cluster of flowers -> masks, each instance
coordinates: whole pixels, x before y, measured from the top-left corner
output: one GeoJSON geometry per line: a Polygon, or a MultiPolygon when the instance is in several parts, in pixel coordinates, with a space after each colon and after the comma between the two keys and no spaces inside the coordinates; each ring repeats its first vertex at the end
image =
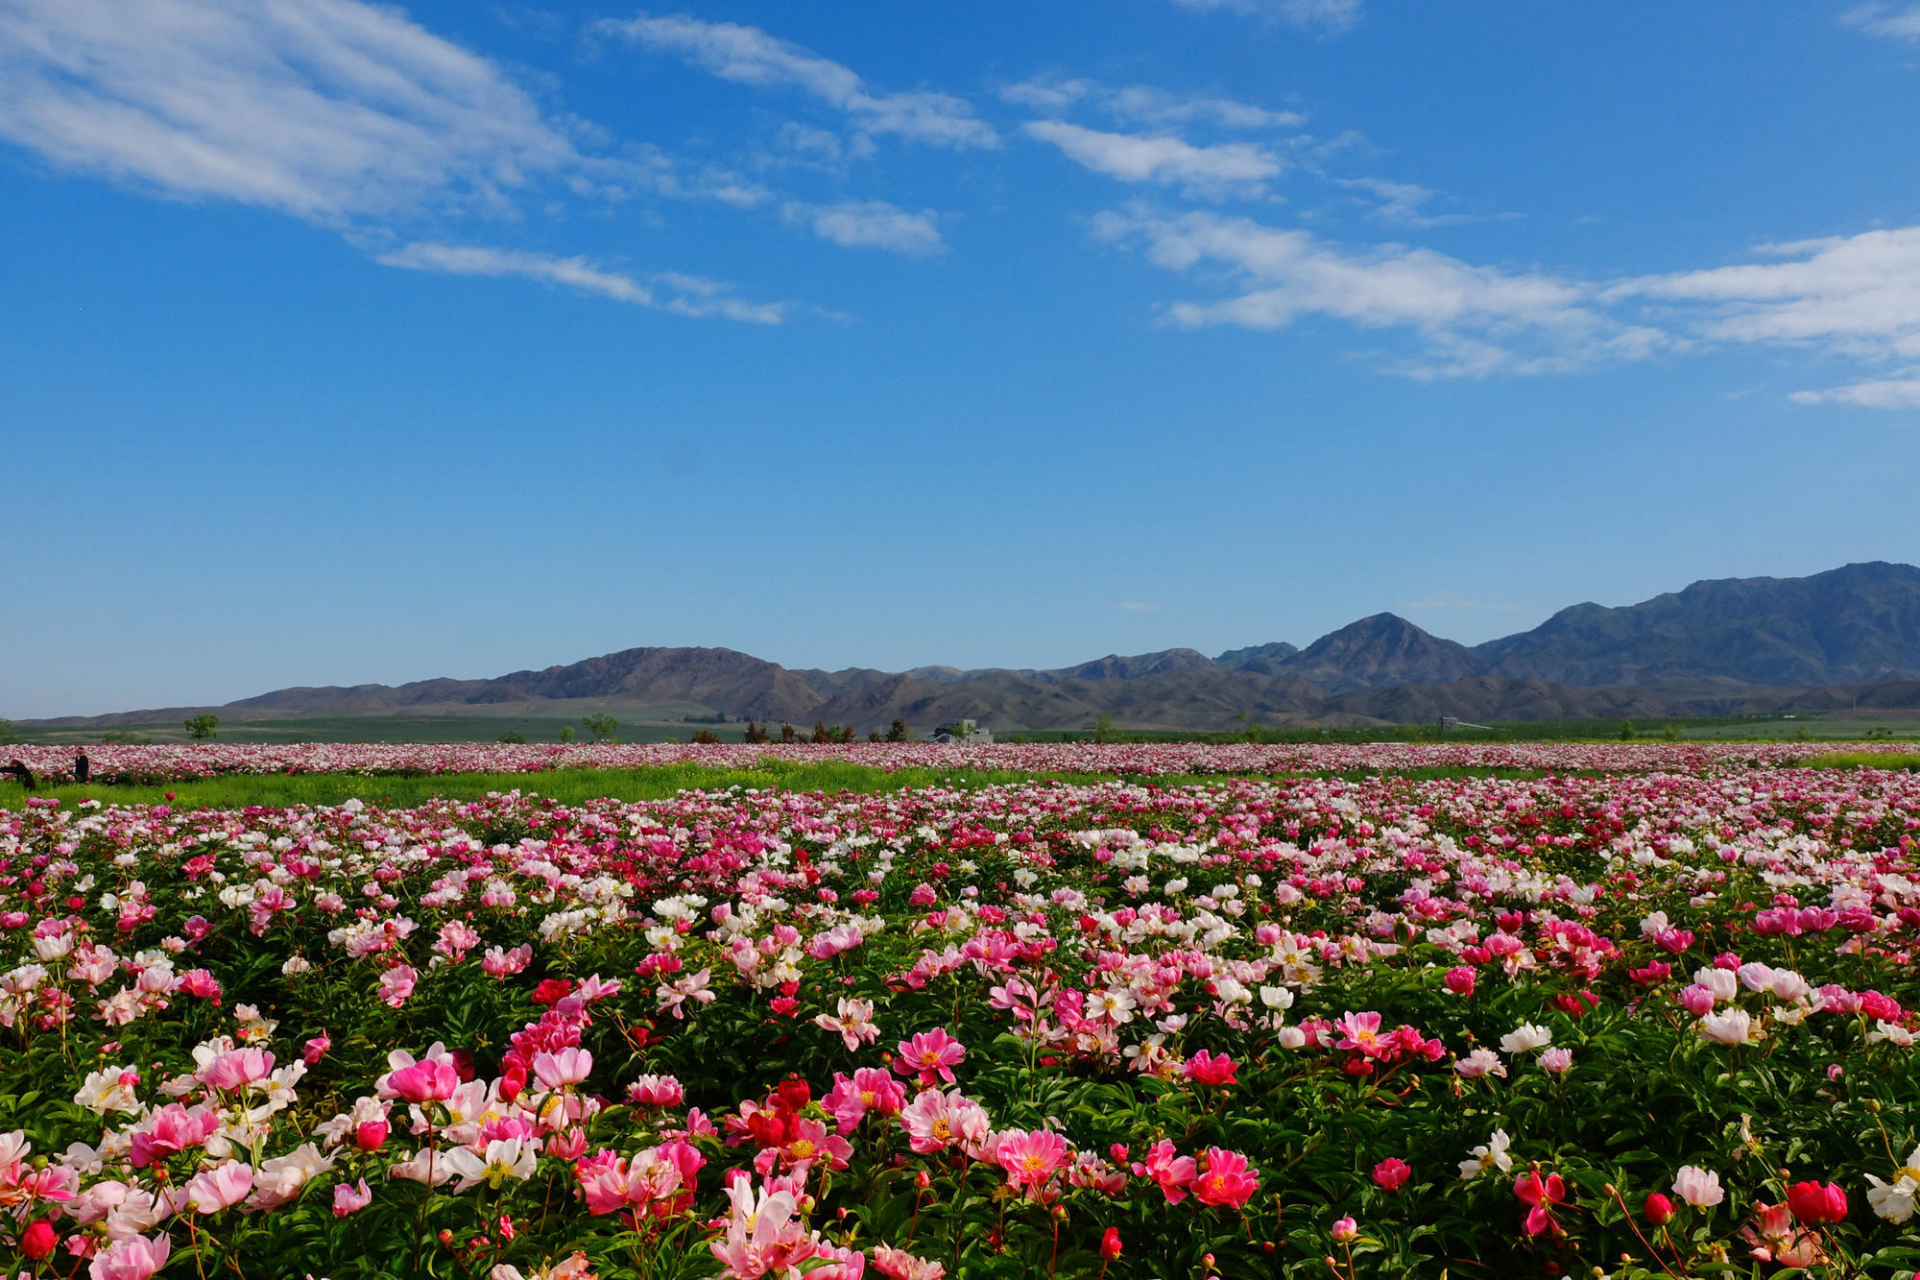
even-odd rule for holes
{"type": "MultiPolygon", "coordinates": [[[[678,764],[747,769],[768,758],[795,763],[841,761],[883,769],[954,769],[1137,775],[1345,772],[1364,769],[1695,770],[1711,766],[1791,764],[1834,749],[1831,743],[1627,743],[1575,744],[1533,743],[1231,744],[1188,743],[858,743],[843,744],[399,744],[277,743],[109,744],[89,747],[92,771],[99,776],[181,781],[235,774],[534,773],[560,768],[595,767],[630,769],[678,764]]],[[[35,744],[7,748],[39,775],[57,780],[72,778],[73,748],[35,744]]],[[[1886,742],[1849,744],[1848,751],[1897,754],[1903,747],[1886,742]]]]}
{"type": "Polygon", "coordinates": [[[185,1254],[248,1274],[418,1272],[424,1250],[495,1280],[587,1276],[641,1257],[695,1259],[724,1276],[937,1277],[1003,1254],[1059,1275],[1439,1273],[1464,1257],[1516,1274],[1620,1262],[1675,1275],[1739,1252],[1766,1264],[1857,1263],[1895,1246],[1920,1190],[1920,1110],[1912,1087],[1920,905],[1920,777],[1907,772],[1715,766],[1532,778],[1243,777],[1202,785],[1040,783],[857,796],[733,791],[567,806],[518,793],[386,813],[361,805],[238,812],[34,801],[0,820],[0,1030],[24,1085],[1,1098],[0,1239],[33,1264],[63,1256],[98,1280],[141,1280],[185,1254]]]}

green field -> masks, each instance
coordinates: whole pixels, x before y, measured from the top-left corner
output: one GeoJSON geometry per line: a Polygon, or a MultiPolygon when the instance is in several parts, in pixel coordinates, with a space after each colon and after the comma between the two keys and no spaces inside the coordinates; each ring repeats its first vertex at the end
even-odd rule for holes
{"type": "MultiPolygon", "coordinates": [[[[716,790],[731,787],[809,791],[871,793],[937,785],[977,786],[1018,782],[1042,776],[1012,771],[902,769],[890,771],[842,762],[794,763],[768,758],[751,768],[726,769],[682,763],[634,770],[575,768],[532,773],[455,773],[431,775],[281,774],[241,775],[159,784],[42,786],[32,795],[73,803],[89,798],[112,804],[171,803],[179,807],[232,808],[338,804],[353,798],[384,807],[411,807],[436,798],[478,799],[490,793],[520,790],[572,804],[601,797],[629,800],[663,799],[688,789],[716,790]]],[[[28,794],[15,780],[0,778],[0,808],[19,808],[28,794]]],[[[1096,781],[1100,775],[1043,775],[1067,781],[1096,781]]]]}

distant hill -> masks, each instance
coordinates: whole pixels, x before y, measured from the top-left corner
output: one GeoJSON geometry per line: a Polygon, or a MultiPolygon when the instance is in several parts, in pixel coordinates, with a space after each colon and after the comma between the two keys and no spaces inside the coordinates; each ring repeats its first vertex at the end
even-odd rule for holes
{"type": "Polygon", "coordinates": [[[216,708],[176,708],[32,723],[69,727],[162,723],[202,709],[238,720],[414,714],[562,713],[676,705],[776,724],[849,724],[864,732],[900,719],[920,730],[966,717],[998,730],[1083,728],[1104,714],[1121,726],[1203,730],[1258,724],[1419,722],[1448,716],[1471,721],[1740,714],[1847,707],[1920,708],[1920,568],[1876,561],[1796,579],[1707,580],[1629,607],[1576,604],[1529,631],[1468,648],[1389,613],[1371,615],[1299,648],[1275,641],[1210,657],[1190,648],[1105,657],[1059,669],[796,670],[726,648],[635,648],[559,666],[476,680],[434,679],[405,684],[283,689],[216,708]]]}
{"type": "Polygon", "coordinates": [[[1533,630],[1477,646],[1490,674],[1541,678],[1572,685],[1639,685],[1679,679],[1721,679],[1782,686],[1806,686],[1920,677],[1920,568],[1874,561],[1795,579],[1729,579],[1697,582],[1683,590],[1619,609],[1584,603],[1564,609],[1533,630]]]}

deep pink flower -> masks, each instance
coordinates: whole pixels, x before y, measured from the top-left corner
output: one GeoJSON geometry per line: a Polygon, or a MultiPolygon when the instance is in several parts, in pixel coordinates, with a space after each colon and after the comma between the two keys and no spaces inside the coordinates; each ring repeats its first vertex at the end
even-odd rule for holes
{"type": "Polygon", "coordinates": [[[1196,1162],[1190,1157],[1177,1155],[1172,1141],[1163,1139],[1148,1151],[1144,1161],[1133,1164],[1132,1169],[1135,1176],[1150,1178],[1159,1186],[1168,1203],[1178,1203],[1186,1198],[1188,1188],[1194,1181],[1197,1170],[1196,1162]]]}
{"type": "Polygon", "coordinates": [[[952,1067],[964,1059],[966,1050],[963,1045],[942,1027],[928,1032],[917,1033],[911,1039],[898,1044],[899,1057],[895,1060],[894,1069],[903,1076],[918,1075],[921,1087],[932,1087],[936,1079],[949,1084],[955,1083],[955,1076],[952,1067]]]}
{"type": "Polygon", "coordinates": [[[1837,1223],[1845,1219],[1848,1211],[1847,1195],[1837,1184],[1806,1181],[1790,1185],[1787,1190],[1787,1203],[1796,1217],[1808,1224],[1824,1224],[1837,1223]]]}
{"type": "Polygon", "coordinates": [[[1043,1189],[1071,1159],[1070,1145],[1058,1134],[1044,1129],[1027,1132],[1013,1130],[1002,1133],[994,1150],[995,1159],[1007,1173],[1010,1185],[1023,1190],[1032,1198],[1039,1198],[1043,1189]]]}
{"type": "Polygon", "coordinates": [[[392,1072],[387,1079],[388,1088],[399,1096],[412,1103],[443,1101],[451,1097],[460,1084],[457,1069],[448,1058],[431,1058],[392,1072]]]}
{"type": "Polygon", "coordinates": [[[1373,1181],[1384,1190],[1390,1192],[1397,1192],[1408,1180],[1412,1171],[1410,1166],[1398,1157],[1389,1157],[1375,1166],[1372,1173],[1373,1181]]]}
{"type": "Polygon", "coordinates": [[[1221,1087],[1236,1084],[1236,1064],[1227,1054],[1211,1055],[1205,1049],[1195,1053],[1186,1063],[1186,1073],[1189,1078],[1200,1084],[1212,1087],[1221,1087]]]}
{"type": "Polygon", "coordinates": [[[1245,1156],[1218,1148],[1209,1148],[1204,1154],[1204,1164],[1192,1184],[1194,1196],[1202,1203],[1217,1207],[1242,1208],[1259,1188],[1261,1182],[1252,1171],[1245,1156]]]}

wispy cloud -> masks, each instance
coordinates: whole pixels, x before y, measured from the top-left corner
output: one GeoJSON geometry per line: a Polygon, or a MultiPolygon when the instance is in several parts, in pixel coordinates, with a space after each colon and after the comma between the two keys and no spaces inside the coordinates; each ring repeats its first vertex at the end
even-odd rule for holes
{"type": "Polygon", "coordinates": [[[553,284],[624,303],[695,317],[718,317],[760,324],[781,324],[790,308],[788,304],[750,302],[732,296],[732,284],[679,273],[663,273],[642,279],[600,267],[584,257],[560,257],[524,251],[418,242],[377,256],[379,263],[393,267],[468,276],[519,277],[553,284]]]}
{"type": "Polygon", "coordinates": [[[1006,102],[1054,115],[1082,105],[1095,108],[1118,120],[1164,128],[1202,123],[1242,131],[1300,128],[1307,117],[1293,111],[1276,111],[1214,95],[1179,95],[1156,87],[1140,85],[1111,86],[1087,78],[1037,77],[1001,88],[998,95],[1006,102]]]}
{"type": "Polygon", "coordinates": [[[1335,34],[1348,30],[1360,21],[1363,0],[1173,0],[1181,7],[1196,10],[1219,10],[1280,20],[1300,28],[1313,29],[1335,34]]]}
{"type": "Polygon", "coordinates": [[[1214,198],[1231,194],[1258,194],[1282,169],[1279,159],[1254,144],[1238,142],[1199,147],[1172,135],[1136,135],[1105,132],[1058,120],[1029,121],[1023,128],[1024,133],[1055,146],[1082,166],[1120,181],[1177,187],[1198,198],[1214,198]]]}
{"type": "Polygon", "coordinates": [[[1892,410],[1920,409],[1920,370],[1904,370],[1899,377],[1867,381],[1819,390],[1805,390],[1792,393],[1789,398],[1795,402],[1808,405],[1830,403],[1865,408],[1892,410]]]}
{"type": "Polygon", "coordinates": [[[1475,265],[1428,249],[1391,244],[1356,249],[1322,240],[1310,233],[1202,211],[1171,214],[1136,205],[1100,215],[1093,226],[1099,239],[1142,247],[1151,262],[1171,270],[1223,272],[1240,292],[1219,301],[1173,303],[1167,312],[1172,323],[1189,328],[1226,325],[1278,330],[1305,316],[1324,315],[1370,329],[1407,328],[1421,339],[1423,354],[1394,368],[1416,378],[1564,371],[1605,358],[1640,358],[1671,343],[1660,330],[1620,324],[1590,305],[1590,288],[1543,273],[1475,265]]]}
{"type": "Polygon", "coordinates": [[[790,201],[783,211],[788,220],[810,227],[819,237],[848,248],[876,248],[913,256],[937,255],[945,250],[936,212],[927,209],[915,214],[881,201],[849,201],[828,205],[816,205],[790,201]]]}
{"type": "Polygon", "coordinates": [[[1920,358],[1920,225],[1760,247],[1757,253],[1775,260],[1631,279],[1612,286],[1603,295],[1609,300],[1645,299],[1671,308],[1671,322],[1690,327],[1702,337],[1723,342],[1817,346],[1835,354],[1871,359],[1920,358]]]}
{"type": "Polygon", "coordinates": [[[63,167],[97,173],[173,197],[230,199],[328,223],[462,202],[499,207],[514,190],[556,173],[592,179],[566,130],[488,61],[431,34],[393,9],[343,0],[9,0],[0,7],[0,134],[63,167]]]}
{"type": "MultiPolygon", "coordinates": [[[[1482,220],[1482,215],[1459,213],[1428,213],[1425,208],[1435,197],[1435,191],[1422,185],[1368,177],[1333,179],[1340,186],[1367,193],[1375,201],[1371,215],[1383,221],[1405,226],[1424,228],[1451,225],[1482,220]]],[[[1510,217],[1515,215],[1490,215],[1496,217],[1510,217]]]]}
{"type": "Polygon", "coordinates": [[[689,64],[738,84],[798,90],[845,114],[852,125],[867,134],[891,134],[922,143],[957,148],[999,146],[999,137],[992,127],[974,115],[972,105],[962,98],[939,92],[875,93],[853,69],[749,25],[708,22],[685,14],[655,17],[642,14],[630,20],[602,20],[594,29],[682,59],[689,64]]]}
{"type": "MultiPolygon", "coordinates": [[[[269,209],[341,232],[355,245],[392,246],[452,218],[523,219],[526,207],[572,196],[611,205],[638,193],[748,207],[773,199],[766,189],[721,167],[684,162],[647,143],[620,146],[583,123],[550,114],[491,62],[418,26],[393,7],[344,0],[0,0],[0,135],[61,168],[95,174],[164,198],[229,200],[269,209]]],[[[388,266],[536,279],[671,313],[777,323],[786,305],[742,302],[726,286],[691,275],[625,276],[576,257],[449,246],[424,238],[376,257],[388,266]]]]}
{"type": "Polygon", "coordinates": [[[1868,3],[1858,5],[1843,12],[1839,17],[1842,23],[1874,36],[1908,42],[1920,42],[1920,5],[1897,6],[1885,3],[1868,3]]]}

